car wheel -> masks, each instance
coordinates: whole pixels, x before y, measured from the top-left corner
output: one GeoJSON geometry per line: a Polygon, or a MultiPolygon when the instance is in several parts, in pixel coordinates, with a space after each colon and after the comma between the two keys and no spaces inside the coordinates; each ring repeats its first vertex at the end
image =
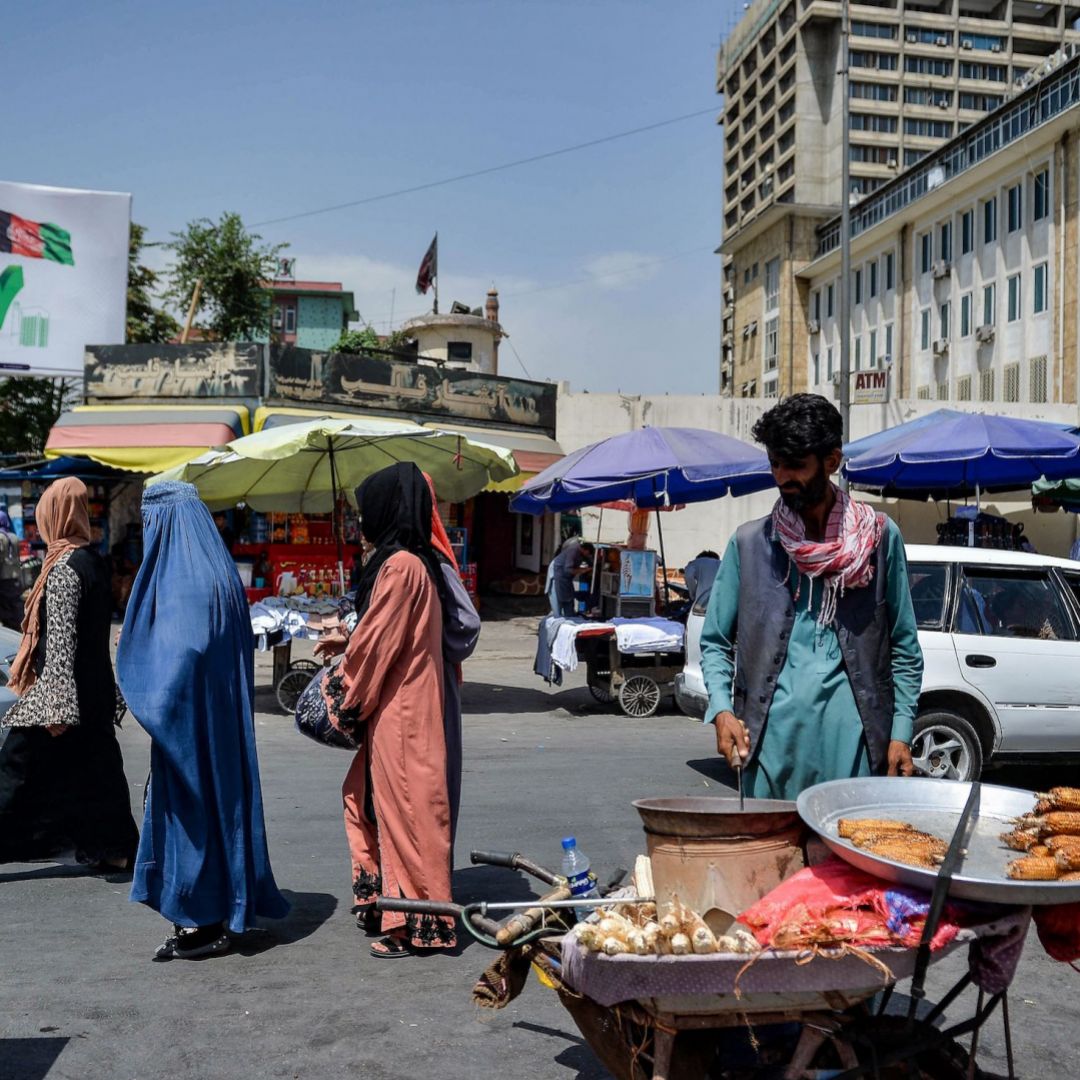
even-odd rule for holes
{"type": "Polygon", "coordinates": [[[920,715],[915,721],[912,754],[916,774],[932,778],[965,781],[977,780],[981,774],[983,762],[982,746],[977,733],[969,721],[959,714],[949,710],[933,710],[920,715]]]}

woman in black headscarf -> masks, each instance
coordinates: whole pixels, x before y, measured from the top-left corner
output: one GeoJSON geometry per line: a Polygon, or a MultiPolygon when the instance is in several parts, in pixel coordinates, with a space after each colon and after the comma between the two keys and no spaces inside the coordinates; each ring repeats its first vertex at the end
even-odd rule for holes
{"type": "Polygon", "coordinates": [[[455,945],[453,922],[443,918],[385,913],[380,917],[373,907],[378,896],[450,900],[451,818],[443,708],[445,699],[443,642],[444,608],[448,591],[440,559],[431,544],[432,498],[423,474],[411,463],[399,463],[370,476],[356,491],[363,535],[375,547],[358,582],[356,603],[359,619],[339,666],[324,685],[331,718],[360,745],[343,786],[346,831],[351,851],[358,913],[367,929],[387,935],[371,946],[374,957],[401,957],[419,949],[445,948],[455,945]]]}

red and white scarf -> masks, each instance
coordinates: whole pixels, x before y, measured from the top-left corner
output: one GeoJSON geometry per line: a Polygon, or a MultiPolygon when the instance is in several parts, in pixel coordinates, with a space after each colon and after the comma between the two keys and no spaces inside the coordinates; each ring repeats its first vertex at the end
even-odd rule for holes
{"type": "MultiPolygon", "coordinates": [[[[781,544],[799,575],[810,579],[810,608],[813,602],[813,580],[823,578],[823,598],[818,623],[824,627],[835,620],[837,600],[850,588],[866,587],[872,579],[874,570],[873,555],[880,540],[884,524],[884,516],[876,512],[867,504],[850,499],[846,493],[835,488],[836,500],[826,525],[824,539],[819,542],[807,540],[804,521],[798,512],[787,507],[781,498],[777,500],[772,513],[773,539],[781,544]]],[[[801,590],[801,580],[797,585],[795,595],[797,600],[801,590]]]]}

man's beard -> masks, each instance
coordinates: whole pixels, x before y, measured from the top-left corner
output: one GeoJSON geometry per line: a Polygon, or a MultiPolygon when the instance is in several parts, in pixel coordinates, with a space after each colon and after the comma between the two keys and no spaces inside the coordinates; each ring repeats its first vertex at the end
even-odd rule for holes
{"type": "Polygon", "coordinates": [[[806,484],[798,484],[797,488],[781,489],[780,496],[786,507],[797,512],[801,512],[821,504],[825,499],[827,494],[829,481],[824,466],[820,466],[817,475],[806,484]]]}

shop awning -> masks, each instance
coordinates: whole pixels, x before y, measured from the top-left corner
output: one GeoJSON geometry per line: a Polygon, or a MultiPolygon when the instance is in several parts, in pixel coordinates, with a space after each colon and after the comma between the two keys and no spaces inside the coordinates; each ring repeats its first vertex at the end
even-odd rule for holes
{"type": "Polygon", "coordinates": [[[549,437],[535,433],[433,422],[428,422],[424,426],[440,430],[459,433],[474,441],[486,443],[511,450],[520,472],[510,479],[490,484],[486,487],[485,491],[515,492],[529,479],[564,457],[564,453],[558,442],[549,437]]]}
{"type": "MultiPolygon", "coordinates": [[[[253,431],[257,432],[267,429],[271,429],[291,424],[306,422],[322,418],[345,419],[350,421],[362,415],[355,412],[346,412],[321,409],[312,409],[277,406],[259,406],[254,413],[253,431]]],[[[367,415],[363,414],[362,419],[368,419],[367,415]]]]}
{"type": "Polygon", "coordinates": [[[84,457],[114,468],[143,473],[155,473],[181,464],[213,447],[223,446],[249,432],[249,413],[245,406],[220,406],[124,405],[120,406],[80,406],[62,415],[52,429],[45,447],[46,458],[84,457]]]}

